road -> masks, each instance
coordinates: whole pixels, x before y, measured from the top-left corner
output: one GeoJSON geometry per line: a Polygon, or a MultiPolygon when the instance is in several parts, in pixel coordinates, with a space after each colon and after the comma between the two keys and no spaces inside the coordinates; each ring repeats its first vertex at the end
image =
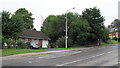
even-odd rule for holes
{"type": "Polygon", "coordinates": [[[113,66],[118,64],[118,46],[102,47],[98,47],[98,46],[96,47],[92,47],[84,49],[77,49],[72,51],[64,52],[54,53],[46,54],[38,55],[26,56],[10,57],[5,57],[4,59],[4,56],[2,62],[3,64],[1,65],[6,66],[113,66]]]}

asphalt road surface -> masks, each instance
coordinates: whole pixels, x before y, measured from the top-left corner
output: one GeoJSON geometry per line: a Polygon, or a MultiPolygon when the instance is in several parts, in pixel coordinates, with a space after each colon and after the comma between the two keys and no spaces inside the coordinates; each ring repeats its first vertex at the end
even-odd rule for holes
{"type": "Polygon", "coordinates": [[[2,64],[4,66],[114,66],[118,65],[118,46],[111,46],[109,47],[92,47],[84,49],[77,49],[72,51],[66,52],[53,53],[47,54],[38,55],[26,56],[9,57],[3,57],[2,64]]]}

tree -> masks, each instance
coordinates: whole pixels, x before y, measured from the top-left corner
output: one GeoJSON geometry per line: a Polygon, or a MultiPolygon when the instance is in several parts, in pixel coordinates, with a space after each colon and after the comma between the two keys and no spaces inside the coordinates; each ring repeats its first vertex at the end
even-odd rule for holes
{"type": "MultiPolygon", "coordinates": [[[[68,13],[68,39],[73,41],[69,42],[72,43],[80,45],[81,44],[82,46],[82,44],[84,45],[88,42],[84,42],[89,38],[89,33],[90,27],[87,21],[83,19],[80,17],[79,18],[79,14],[75,13],[70,13],[72,12],[68,13]]],[[[45,20],[42,27],[41,31],[43,32],[51,38],[51,42],[54,43],[58,42],[57,43],[56,45],[60,46],[58,47],[62,47],[66,46],[62,44],[65,44],[63,39],[65,39],[62,37],[65,37],[65,14],[62,15],[56,15],[58,16],[52,15],[48,16],[45,20]]],[[[67,46],[72,46],[74,45],[70,45],[68,42],[69,45],[67,46]]]]}
{"type": "MultiPolygon", "coordinates": [[[[55,44],[56,44],[56,47],[63,48],[65,48],[65,37],[62,37],[58,39],[55,44]]],[[[74,46],[73,45],[73,40],[69,38],[68,39],[68,47],[74,46]]]]}
{"type": "Polygon", "coordinates": [[[31,12],[27,12],[29,11],[24,8],[22,8],[18,9],[15,13],[15,15],[21,15],[23,19],[24,22],[20,22],[23,23],[25,29],[33,29],[33,22],[34,18],[32,18],[32,14],[33,15],[31,12]]]}
{"type": "Polygon", "coordinates": [[[2,14],[2,30],[3,36],[4,38],[8,38],[17,39],[18,35],[22,29],[32,29],[33,27],[33,22],[34,18],[30,17],[32,16],[32,13],[28,12],[29,11],[24,8],[21,8],[19,9],[14,13],[16,14],[11,14],[11,13],[7,11],[3,11],[2,14]]]}
{"type": "MultiPolygon", "coordinates": [[[[48,16],[43,23],[43,25],[41,29],[42,33],[43,32],[51,38],[52,42],[57,42],[55,41],[64,36],[65,36],[65,20],[66,22],[65,18],[65,14],[62,15],[56,15],[58,16],[52,15],[48,16]]],[[[69,14],[68,12],[68,30],[69,30],[70,26],[70,24],[73,20],[74,21],[75,18],[79,16],[78,15],[70,12],[69,14]]],[[[69,32],[69,31],[68,31],[68,32],[69,32]]]]}
{"type": "Polygon", "coordinates": [[[65,22],[64,23],[65,19],[65,18],[62,14],[62,16],[57,15],[59,16],[49,15],[51,16],[48,16],[45,20],[43,24],[43,26],[41,30],[43,32],[51,38],[52,42],[54,42],[60,37],[64,36],[65,22]]]}
{"type": "Polygon", "coordinates": [[[3,11],[2,14],[2,29],[3,37],[5,38],[9,38],[16,39],[18,36],[19,31],[20,32],[23,27],[23,23],[22,25],[23,20],[21,16],[19,15],[10,15],[12,14],[6,11],[3,11]]]}
{"type": "Polygon", "coordinates": [[[14,15],[12,15],[11,20],[10,26],[8,27],[10,27],[11,37],[11,38],[16,39],[18,38],[19,34],[24,26],[24,24],[21,24],[24,22],[22,16],[18,14],[14,15]]]}
{"type": "Polygon", "coordinates": [[[82,13],[81,17],[87,20],[91,28],[90,33],[92,33],[93,37],[91,37],[92,40],[90,41],[94,41],[94,42],[98,40],[98,39],[102,39],[103,32],[105,28],[104,23],[103,23],[105,20],[103,16],[101,16],[100,10],[95,7],[93,8],[89,8],[82,12],[82,13]]]}
{"type": "Polygon", "coordinates": [[[112,29],[113,28],[117,28],[120,27],[120,20],[119,19],[115,19],[111,24],[112,29]]]}
{"type": "MultiPolygon", "coordinates": [[[[71,43],[78,45],[85,45],[96,42],[98,39],[102,39],[106,40],[107,37],[106,37],[108,33],[105,31],[107,31],[105,27],[103,21],[104,23],[104,19],[105,20],[103,16],[101,16],[100,11],[100,10],[95,7],[93,8],[87,9],[84,11],[83,11],[82,15],[80,15],[76,13],[70,13],[72,12],[68,13],[67,19],[68,17],[67,23],[68,23],[67,27],[68,25],[68,39],[72,40],[71,43]]],[[[51,42],[54,43],[58,42],[57,43],[56,45],[60,46],[58,47],[63,47],[66,45],[63,45],[65,41],[64,39],[65,37],[65,14],[62,15],[51,15],[47,17],[43,23],[43,25],[41,31],[43,32],[51,38],[51,42]]]]}
{"type": "Polygon", "coordinates": [[[88,41],[87,41],[90,36],[89,30],[91,29],[91,28],[86,20],[85,20],[80,17],[76,18],[70,25],[69,35],[68,33],[68,35],[70,36],[68,37],[72,39],[74,44],[80,45],[84,45],[88,44],[88,41]]]}
{"type": "Polygon", "coordinates": [[[11,14],[11,13],[7,11],[3,11],[2,14],[2,33],[3,37],[8,38],[10,38],[12,33],[10,29],[11,23],[11,16],[10,18],[11,14]]]}

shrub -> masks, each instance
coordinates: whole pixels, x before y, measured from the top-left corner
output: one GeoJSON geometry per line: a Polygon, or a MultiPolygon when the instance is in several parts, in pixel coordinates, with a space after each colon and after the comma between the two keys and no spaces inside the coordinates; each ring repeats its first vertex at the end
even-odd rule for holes
{"type": "Polygon", "coordinates": [[[15,40],[11,39],[4,39],[4,43],[7,43],[8,46],[6,47],[11,48],[12,46],[11,45],[15,44],[15,40]]]}
{"type": "Polygon", "coordinates": [[[120,42],[120,37],[118,37],[118,41],[120,42]]]}
{"type": "Polygon", "coordinates": [[[120,37],[116,38],[118,37],[111,38],[114,39],[112,40],[119,41],[120,43],[120,37]]]}
{"type": "Polygon", "coordinates": [[[51,48],[56,48],[56,43],[52,42],[51,43],[51,48]]]}
{"type": "Polygon", "coordinates": [[[112,39],[116,41],[117,41],[117,37],[113,37],[112,39]]]}
{"type": "Polygon", "coordinates": [[[26,48],[29,49],[30,49],[30,42],[26,42],[26,48]]]}
{"type": "MultiPolygon", "coordinates": [[[[61,48],[65,48],[65,37],[63,37],[59,38],[56,42],[56,46],[61,48]]],[[[73,45],[73,40],[69,39],[68,39],[67,43],[68,41],[68,47],[74,46],[73,45]]]]}
{"type": "Polygon", "coordinates": [[[18,49],[19,48],[23,48],[21,49],[26,48],[25,44],[23,40],[17,40],[18,49]]]}
{"type": "Polygon", "coordinates": [[[2,47],[2,38],[4,37],[0,36],[0,50],[2,47]]]}

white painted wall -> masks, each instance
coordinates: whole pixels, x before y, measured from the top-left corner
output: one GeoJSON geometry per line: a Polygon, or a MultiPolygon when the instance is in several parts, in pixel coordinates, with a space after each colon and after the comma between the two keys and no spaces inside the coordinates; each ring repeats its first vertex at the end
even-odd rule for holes
{"type": "Polygon", "coordinates": [[[48,40],[42,40],[42,48],[48,48],[48,40]]]}

